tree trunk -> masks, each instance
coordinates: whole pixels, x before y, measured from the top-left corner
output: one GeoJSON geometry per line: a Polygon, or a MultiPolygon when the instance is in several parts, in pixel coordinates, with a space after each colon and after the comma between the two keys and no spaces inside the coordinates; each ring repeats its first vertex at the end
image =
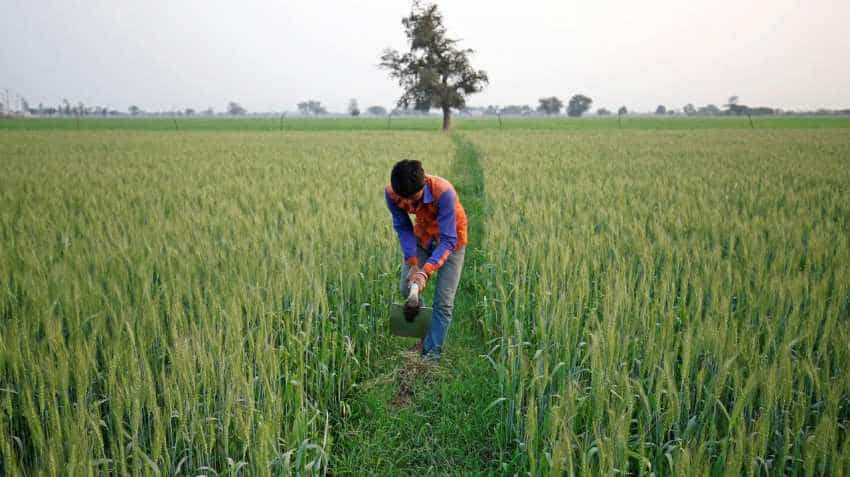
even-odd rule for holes
{"type": "Polygon", "coordinates": [[[451,112],[449,107],[443,107],[443,117],[442,130],[444,131],[448,131],[450,127],[450,118],[451,112]]]}

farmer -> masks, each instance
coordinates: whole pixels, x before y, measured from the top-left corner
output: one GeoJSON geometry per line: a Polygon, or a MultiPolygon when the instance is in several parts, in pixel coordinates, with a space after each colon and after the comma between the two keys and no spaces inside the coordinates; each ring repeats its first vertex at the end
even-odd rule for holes
{"type": "Polygon", "coordinates": [[[429,279],[436,273],[436,279],[432,319],[428,333],[413,349],[421,351],[423,356],[434,361],[439,360],[448,328],[451,322],[455,296],[462,270],[467,239],[467,217],[454,188],[451,183],[441,177],[425,174],[420,161],[402,160],[395,164],[391,173],[391,181],[385,190],[386,202],[392,216],[393,226],[397,233],[404,258],[401,275],[401,292],[406,297],[411,284],[416,283],[420,290],[424,290],[429,279]],[[416,225],[411,223],[409,213],[416,215],[416,225]]]}

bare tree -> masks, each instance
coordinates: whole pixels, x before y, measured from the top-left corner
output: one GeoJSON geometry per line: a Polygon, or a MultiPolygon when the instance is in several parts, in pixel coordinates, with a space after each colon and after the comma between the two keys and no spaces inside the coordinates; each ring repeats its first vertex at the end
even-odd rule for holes
{"type": "Polygon", "coordinates": [[[357,100],[355,98],[351,98],[349,102],[348,107],[348,112],[351,116],[356,117],[360,115],[360,111],[357,100]]]}

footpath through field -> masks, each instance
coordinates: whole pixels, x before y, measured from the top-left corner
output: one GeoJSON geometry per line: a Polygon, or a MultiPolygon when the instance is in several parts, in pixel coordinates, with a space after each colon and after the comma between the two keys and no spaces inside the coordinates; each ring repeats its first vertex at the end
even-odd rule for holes
{"type": "Polygon", "coordinates": [[[452,138],[457,150],[450,177],[460,196],[469,217],[469,238],[464,267],[456,300],[454,316],[440,365],[436,367],[425,364],[414,354],[405,351],[413,344],[412,340],[396,339],[393,349],[377,365],[375,378],[361,385],[356,396],[349,401],[350,414],[338,422],[329,470],[334,475],[386,475],[477,474],[494,472],[499,462],[510,457],[500,455],[497,441],[499,421],[496,409],[487,407],[498,397],[497,381],[485,356],[486,350],[478,324],[481,308],[478,298],[481,284],[480,271],[486,265],[482,243],[486,211],[484,176],[475,147],[455,132],[452,138]]]}

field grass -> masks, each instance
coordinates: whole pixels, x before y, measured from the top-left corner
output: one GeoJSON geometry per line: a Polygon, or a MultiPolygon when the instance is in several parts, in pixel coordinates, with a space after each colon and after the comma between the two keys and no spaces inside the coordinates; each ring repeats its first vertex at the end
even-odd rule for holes
{"type": "Polygon", "coordinates": [[[484,298],[487,334],[497,338],[493,354],[501,391],[502,420],[508,424],[503,444],[520,448],[531,475],[587,474],[726,475],[842,475],[850,472],[850,381],[847,370],[850,363],[850,138],[845,131],[770,131],[623,132],[619,134],[544,132],[478,133],[468,135],[481,151],[492,214],[484,247],[492,267],[484,298]]]}
{"type": "Polygon", "coordinates": [[[332,133],[258,137],[255,133],[49,133],[0,134],[2,172],[0,191],[0,474],[45,472],[49,474],[101,472],[178,474],[233,471],[244,465],[242,474],[275,474],[308,464],[320,470],[327,462],[326,449],[332,449],[331,416],[343,413],[348,389],[368,372],[384,337],[382,312],[394,288],[399,256],[381,194],[390,166],[401,155],[425,159],[438,171],[448,167],[454,149],[443,136],[397,133],[392,135],[332,133]]]}
{"type": "Polygon", "coordinates": [[[387,132],[385,120],[294,120],[280,133],[275,120],[193,120],[176,132],[168,120],[83,120],[79,132],[74,121],[0,121],[0,475],[117,473],[146,475],[437,474],[850,475],[850,191],[850,123],[840,118],[773,118],[751,130],[745,119],[641,119],[621,132],[610,119],[506,121],[504,131],[486,121],[459,121],[453,135],[416,129],[437,129],[437,120],[400,120],[387,132]],[[430,172],[452,179],[472,217],[467,261],[443,364],[418,376],[402,351],[411,343],[387,336],[385,307],[397,297],[399,250],[381,194],[392,164],[401,157],[421,158],[430,172]]]}
{"type": "MultiPolygon", "coordinates": [[[[410,117],[388,119],[370,117],[352,118],[340,117],[330,118],[288,117],[281,123],[280,118],[205,118],[201,117],[159,118],[94,118],[88,117],[77,120],[70,118],[40,118],[0,120],[0,130],[138,130],[163,131],[267,131],[396,130],[437,131],[441,125],[441,118],[433,117],[418,118],[410,117]]],[[[747,117],[674,117],[626,116],[620,121],[615,117],[598,117],[590,116],[578,119],[563,116],[558,118],[535,117],[505,117],[502,121],[502,129],[585,130],[639,129],[655,130],[670,129],[747,129],[751,127],[747,117]]],[[[850,128],[850,116],[791,117],[785,116],[753,117],[753,127],[761,129],[791,129],[850,128]]],[[[454,128],[461,131],[490,130],[500,130],[499,120],[494,117],[453,117],[454,128]]]]}

